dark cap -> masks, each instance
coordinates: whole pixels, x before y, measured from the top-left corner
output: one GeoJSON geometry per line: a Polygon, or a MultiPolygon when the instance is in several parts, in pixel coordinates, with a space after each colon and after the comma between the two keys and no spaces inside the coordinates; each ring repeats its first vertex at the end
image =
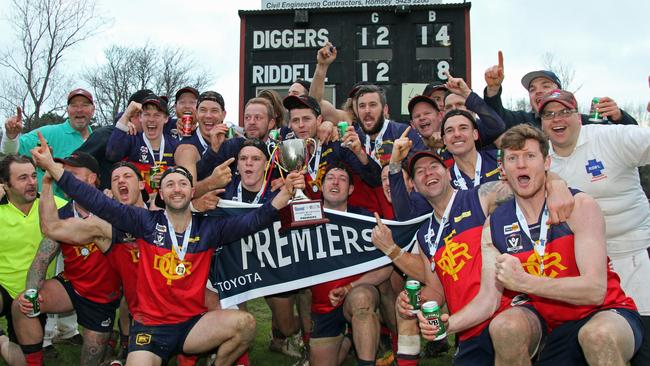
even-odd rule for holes
{"type": "Polygon", "coordinates": [[[439,90],[443,90],[447,91],[448,90],[444,82],[439,81],[435,81],[435,82],[430,83],[427,85],[422,93],[422,95],[429,97],[431,96],[434,91],[439,90]]]}
{"type": "Polygon", "coordinates": [[[213,91],[206,91],[202,93],[201,93],[197,101],[197,107],[204,101],[212,101],[218,103],[225,112],[225,104],[224,99],[220,93],[213,91]]]}
{"type": "Polygon", "coordinates": [[[245,147],[254,147],[260,150],[264,155],[267,160],[268,161],[270,157],[269,150],[266,144],[260,140],[258,139],[246,139],[242,144],[241,148],[240,148],[239,152],[245,147]]]}
{"type": "MultiPolygon", "coordinates": [[[[135,165],[133,163],[126,161],[120,161],[116,163],[111,167],[110,177],[111,176],[112,177],[113,172],[117,169],[122,167],[126,167],[132,170],[135,174],[139,181],[143,181],[142,175],[135,165]]],[[[149,200],[149,195],[147,191],[143,188],[141,191],[142,198],[145,203],[149,200]]]]}
{"type": "Polygon", "coordinates": [[[360,81],[355,84],[349,92],[348,95],[349,98],[354,98],[359,90],[362,86],[370,85],[374,85],[372,83],[365,81],[360,81]]]}
{"type": "MultiPolygon", "coordinates": [[[[193,178],[191,174],[187,169],[182,166],[176,166],[168,168],[164,171],[162,175],[160,180],[161,186],[164,179],[169,175],[173,173],[177,173],[182,175],[186,177],[189,181],[191,186],[193,187],[193,178]]],[[[155,205],[162,208],[165,208],[165,204],[161,196],[160,197],[160,191],[156,194],[155,201],[155,205]]]]}
{"type": "Polygon", "coordinates": [[[439,155],[431,151],[419,151],[414,154],[409,158],[407,166],[407,171],[410,176],[413,177],[413,172],[415,164],[419,159],[426,157],[430,157],[436,160],[446,168],[444,161],[439,155]]]}
{"type": "Polygon", "coordinates": [[[307,95],[308,96],[288,96],[283,100],[283,104],[286,109],[290,111],[293,109],[301,109],[305,108],[312,109],[315,113],[318,117],[321,113],[320,105],[316,99],[312,97],[307,95]]]}
{"type": "Polygon", "coordinates": [[[414,108],[417,103],[424,102],[432,106],[436,111],[440,112],[439,106],[438,106],[436,102],[429,97],[424,95],[417,95],[410,99],[408,106],[409,115],[412,115],[412,112],[414,108]]]}
{"type": "Polygon", "coordinates": [[[80,151],[76,151],[69,156],[63,159],[61,158],[55,158],[54,161],[67,165],[74,167],[81,167],[89,169],[92,172],[98,175],[100,174],[100,170],[99,165],[96,159],[91,155],[87,153],[80,151]]]}
{"type": "Polygon", "coordinates": [[[133,101],[141,104],[144,99],[148,96],[151,95],[155,95],[154,92],[148,89],[143,89],[137,91],[130,96],[128,100],[127,105],[131,103],[133,101]]]}
{"type": "Polygon", "coordinates": [[[559,79],[556,74],[551,71],[545,70],[539,70],[537,71],[533,71],[525,74],[521,80],[522,85],[528,90],[532,81],[537,78],[544,78],[549,80],[555,83],[560,90],[562,88],[561,83],[559,79]]]}
{"type": "Polygon", "coordinates": [[[144,98],[141,103],[143,107],[148,104],[152,104],[156,106],[158,110],[162,111],[163,112],[167,115],[169,115],[167,99],[166,97],[160,97],[154,94],[150,94],[144,98]]]}
{"type": "Polygon", "coordinates": [[[77,88],[69,93],[67,98],[67,102],[70,103],[70,101],[73,97],[78,96],[82,96],[86,98],[92,103],[94,104],[94,100],[92,94],[88,91],[84,89],[80,88],[77,88]]]}
{"type": "Polygon", "coordinates": [[[307,95],[308,94],[311,86],[311,82],[308,81],[303,79],[298,79],[293,82],[296,83],[297,83],[304,87],[307,91],[307,95]]]}
{"type": "Polygon", "coordinates": [[[538,105],[538,110],[540,113],[547,104],[551,102],[557,102],[563,105],[568,108],[573,109],[577,109],[577,101],[572,93],[564,90],[556,89],[544,95],[540,101],[538,105]]]}
{"type": "Polygon", "coordinates": [[[190,86],[186,86],[178,90],[175,95],[175,103],[177,103],[180,96],[185,93],[189,93],[193,94],[196,98],[199,98],[199,91],[195,88],[190,86]]]}

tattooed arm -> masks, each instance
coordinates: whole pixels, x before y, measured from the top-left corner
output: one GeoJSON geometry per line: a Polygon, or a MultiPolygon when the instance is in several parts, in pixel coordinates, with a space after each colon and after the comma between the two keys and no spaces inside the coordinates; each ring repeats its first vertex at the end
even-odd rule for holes
{"type": "Polygon", "coordinates": [[[45,279],[46,272],[51,261],[53,260],[60,249],[59,243],[48,238],[44,237],[41,242],[38,250],[27,274],[26,285],[26,289],[40,289],[45,279]]]}
{"type": "Polygon", "coordinates": [[[478,193],[484,215],[487,216],[493,212],[498,206],[514,197],[510,186],[504,181],[492,181],[480,185],[478,189],[478,193]]]}

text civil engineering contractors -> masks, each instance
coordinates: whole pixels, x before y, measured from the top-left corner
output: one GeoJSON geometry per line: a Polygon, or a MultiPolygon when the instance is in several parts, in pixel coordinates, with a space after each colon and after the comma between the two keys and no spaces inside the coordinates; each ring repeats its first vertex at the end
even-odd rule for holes
{"type": "Polygon", "coordinates": [[[440,4],[443,0],[330,0],[316,1],[294,0],[261,0],[261,9],[266,10],[302,9],[309,8],[327,8],[350,7],[390,6],[426,5],[435,4],[440,4]]]}

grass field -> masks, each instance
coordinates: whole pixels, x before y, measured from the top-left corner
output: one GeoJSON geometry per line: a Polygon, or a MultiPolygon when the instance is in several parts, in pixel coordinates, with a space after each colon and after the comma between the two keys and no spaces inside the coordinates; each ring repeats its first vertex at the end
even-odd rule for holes
{"type": "MultiPolygon", "coordinates": [[[[269,351],[268,346],[270,338],[271,314],[265,302],[261,299],[259,299],[248,302],[248,308],[256,317],[258,327],[254,346],[250,354],[251,365],[258,366],[267,366],[292,365],[296,359],[269,351]]],[[[58,359],[52,360],[45,359],[45,366],[70,366],[79,364],[80,347],[61,345],[56,345],[59,355],[58,359]]],[[[434,366],[451,365],[451,357],[454,351],[450,351],[446,354],[434,359],[425,359],[420,361],[420,365],[427,366],[434,366]]],[[[349,358],[343,365],[351,366],[356,364],[355,360],[349,358]]],[[[5,318],[0,319],[0,324],[4,330],[6,326],[5,318]]],[[[5,366],[4,362],[0,359],[0,365],[5,366]]],[[[169,365],[176,365],[173,361],[169,365]]]]}

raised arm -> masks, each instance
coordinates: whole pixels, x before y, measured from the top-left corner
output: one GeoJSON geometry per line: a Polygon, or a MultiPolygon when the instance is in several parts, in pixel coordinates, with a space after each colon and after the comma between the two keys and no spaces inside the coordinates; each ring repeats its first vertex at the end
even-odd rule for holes
{"type": "Polygon", "coordinates": [[[492,242],[490,224],[490,219],[488,218],[483,226],[481,247],[482,259],[482,267],[480,289],[477,295],[466,305],[459,311],[451,315],[448,321],[448,332],[453,333],[460,332],[481,323],[491,317],[498,308],[500,303],[503,287],[495,280],[496,276],[495,268],[496,258],[499,254],[498,250],[494,246],[492,242]]]}
{"type": "Polygon", "coordinates": [[[604,300],[607,287],[607,265],[605,235],[605,222],[601,211],[594,199],[580,192],[576,197],[576,202],[574,213],[568,223],[574,234],[574,246],[576,263],[580,274],[577,276],[557,278],[541,277],[525,272],[519,260],[507,254],[500,255],[497,259],[497,279],[504,287],[514,291],[531,294],[576,305],[600,305],[604,300]]]}

